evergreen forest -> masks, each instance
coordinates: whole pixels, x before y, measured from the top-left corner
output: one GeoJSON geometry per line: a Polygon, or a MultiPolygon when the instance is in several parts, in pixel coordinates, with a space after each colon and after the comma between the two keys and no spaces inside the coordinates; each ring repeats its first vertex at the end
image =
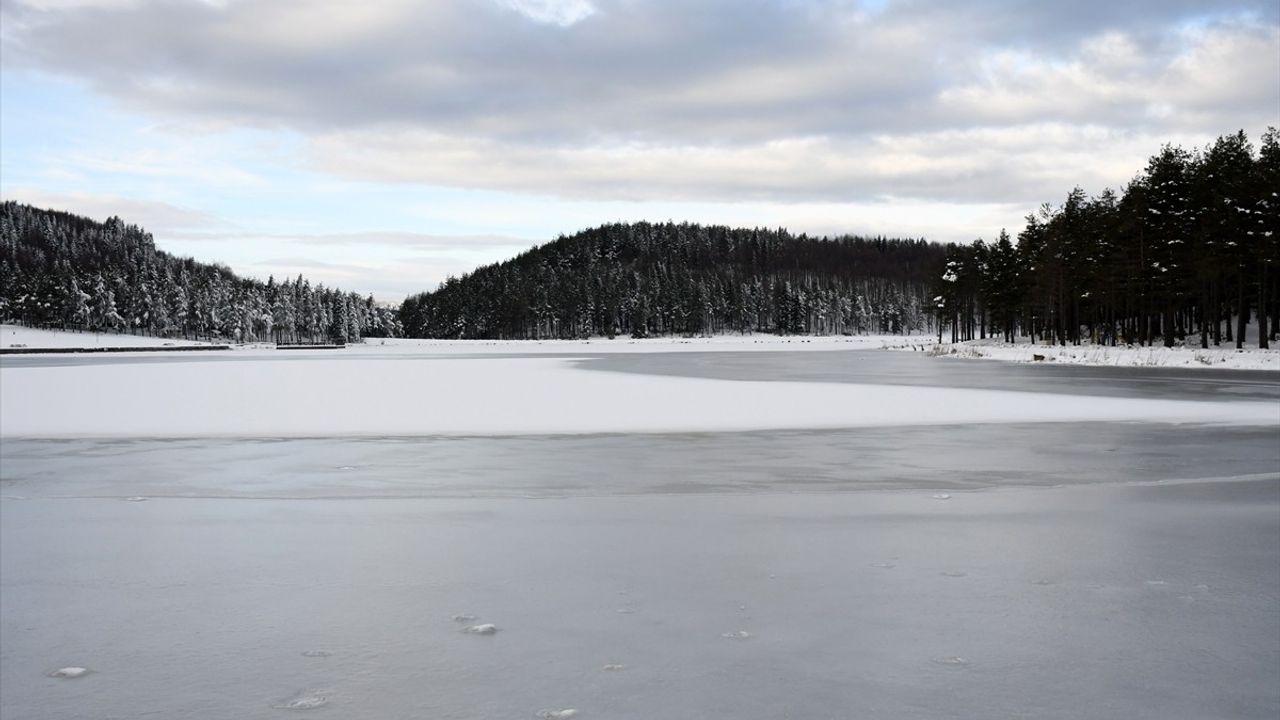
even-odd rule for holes
{"type": "Polygon", "coordinates": [[[1246,327],[1252,320],[1261,331],[1250,341],[1265,349],[1280,335],[1280,163],[1280,134],[1269,128],[1256,151],[1243,131],[1223,136],[1202,151],[1168,145],[1161,149],[1119,195],[1109,189],[1091,198],[1077,186],[1058,207],[1046,204],[1029,216],[1014,242],[1003,230],[994,242],[950,246],[934,299],[939,317],[939,341],[946,325],[953,341],[992,336],[1061,344],[1222,345],[1244,346],[1246,327]]]}
{"type": "Polygon", "coordinates": [[[375,304],[372,298],[313,285],[302,277],[281,282],[240,278],[225,266],[202,263],[157,250],[151,234],[114,216],[103,223],[65,212],[40,209],[10,201],[0,203],[0,319],[29,326],[242,342],[312,343],[353,341],[363,337],[397,336],[400,332],[395,310],[375,304]]]}
{"type": "Polygon", "coordinates": [[[847,237],[824,239],[792,235],[785,230],[745,229],[689,224],[639,222],[606,225],[561,238],[504,262],[483,267],[461,278],[450,278],[436,291],[406,298],[399,313],[406,336],[440,338],[570,338],[627,335],[634,337],[756,332],[799,334],[906,333],[931,330],[934,316],[930,302],[931,281],[941,269],[946,249],[923,240],[847,237]]]}

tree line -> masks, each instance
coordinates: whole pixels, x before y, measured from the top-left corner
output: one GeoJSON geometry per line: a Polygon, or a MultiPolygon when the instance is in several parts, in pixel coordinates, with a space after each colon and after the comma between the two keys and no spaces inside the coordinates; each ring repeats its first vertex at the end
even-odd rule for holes
{"type": "Polygon", "coordinates": [[[925,241],[845,236],[832,239],[793,235],[782,229],[741,229],[693,224],[612,223],[553,241],[504,262],[482,267],[459,278],[450,278],[435,291],[411,296],[402,303],[399,317],[407,337],[531,339],[629,335],[633,337],[756,332],[803,334],[904,333],[932,330],[934,315],[930,300],[930,280],[944,260],[945,248],[925,241]]]}
{"type": "Polygon", "coordinates": [[[1198,344],[1202,349],[1225,342],[1243,348],[1247,324],[1256,319],[1258,347],[1267,348],[1280,334],[1280,294],[1276,288],[1280,263],[1280,135],[1274,127],[1266,131],[1256,152],[1244,131],[1222,136],[1205,149],[1189,151],[1169,144],[1161,149],[1119,195],[1109,189],[1092,198],[1077,186],[1058,207],[1046,204],[1029,216],[1015,243],[1003,229],[995,241],[949,246],[935,288],[934,302],[940,342],[947,324],[953,341],[999,336],[1012,343],[1018,336],[1057,344],[1198,344]]]}
{"type": "Polygon", "coordinates": [[[0,319],[35,327],[87,330],[243,342],[313,343],[354,341],[362,337],[399,336],[400,326],[394,309],[376,304],[372,298],[312,284],[302,277],[281,282],[240,278],[224,266],[177,257],[156,249],[151,234],[114,216],[102,223],[66,212],[46,210],[10,201],[0,203],[0,319]]]}

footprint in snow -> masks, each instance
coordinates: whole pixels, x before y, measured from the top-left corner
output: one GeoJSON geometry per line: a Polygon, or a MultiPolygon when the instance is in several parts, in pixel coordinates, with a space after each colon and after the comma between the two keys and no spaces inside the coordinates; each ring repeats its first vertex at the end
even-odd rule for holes
{"type": "Polygon", "coordinates": [[[84,667],[74,666],[70,666],[57,669],[48,673],[48,677],[63,679],[73,679],[80,678],[90,673],[90,670],[84,667]]]}
{"type": "Polygon", "coordinates": [[[462,629],[462,632],[470,634],[485,635],[492,635],[497,633],[499,629],[496,625],[489,623],[483,624],[471,625],[462,629]]]}

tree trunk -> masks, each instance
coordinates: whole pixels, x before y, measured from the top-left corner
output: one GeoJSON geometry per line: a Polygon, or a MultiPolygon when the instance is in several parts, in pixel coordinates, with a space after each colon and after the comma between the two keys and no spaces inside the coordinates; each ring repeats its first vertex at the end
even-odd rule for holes
{"type": "Polygon", "coordinates": [[[1258,300],[1258,333],[1257,344],[1260,349],[1269,349],[1268,339],[1266,269],[1265,263],[1259,261],[1258,300]]]}
{"type": "Polygon", "coordinates": [[[1235,343],[1237,349],[1242,349],[1245,338],[1246,330],[1249,317],[1249,308],[1246,300],[1245,287],[1245,279],[1242,267],[1239,275],[1237,304],[1238,312],[1236,327],[1237,331],[1235,343]]]}

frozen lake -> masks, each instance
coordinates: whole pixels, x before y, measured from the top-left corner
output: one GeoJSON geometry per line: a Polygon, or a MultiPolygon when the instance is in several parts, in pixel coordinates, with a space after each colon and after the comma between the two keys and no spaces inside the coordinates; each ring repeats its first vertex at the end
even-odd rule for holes
{"type": "MultiPolygon", "coordinates": [[[[1280,711],[1280,440],[1276,425],[1138,422],[1010,422],[912,426],[706,432],[358,437],[3,438],[0,446],[0,715],[6,718],[209,717],[534,718],[542,710],[577,709],[579,718],[997,717],[1274,718],[1280,711]],[[47,677],[63,666],[89,668],[82,678],[47,677]],[[498,627],[493,635],[462,632],[487,622],[498,627]]],[[[1268,374],[1015,366],[879,352],[624,354],[583,359],[576,370],[582,378],[640,373],[734,381],[865,383],[1005,390],[1146,400],[1280,403],[1280,385],[1268,374]]],[[[77,358],[44,365],[69,372],[128,358],[77,358]]],[[[430,372],[430,358],[370,357],[368,363],[414,362],[430,372]]]]}

